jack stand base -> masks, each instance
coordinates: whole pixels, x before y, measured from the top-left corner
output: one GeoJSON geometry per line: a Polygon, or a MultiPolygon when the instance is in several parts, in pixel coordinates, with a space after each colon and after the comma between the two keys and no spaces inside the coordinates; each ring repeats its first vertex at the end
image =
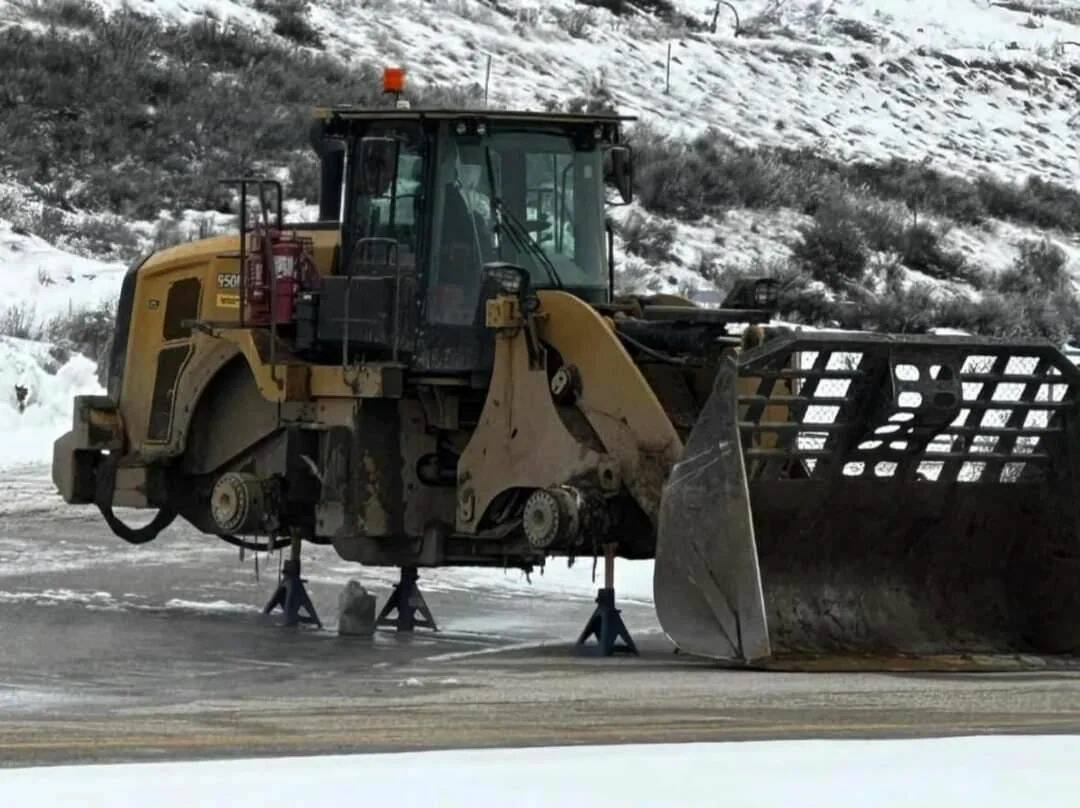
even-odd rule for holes
{"type": "Polygon", "coordinates": [[[390,627],[399,632],[411,632],[416,628],[427,628],[438,631],[434,618],[417,584],[418,572],[416,567],[403,567],[401,571],[400,578],[388,600],[379,613],[376,622],[376,627],[390,627]],[[390,614],[396,610],[397,615],[391,619],[390,614]]]}
{"type": "Polygon", "coordinates": [[[613,588],[600,588],[597,594],[595,610],[577,641],[577,645],[582,646],[594,635],[597,640],[599,653],[604,656],[611,656],[616,653],[638,654],[635,644],[620,615],[620,610],[615,607],[615,593],[613,588]],[[617,644],[621,638],[624,644],[617,644]]]}
{"type": "Polygon", "coordinates": [[[323,627],[305,587],[305,581],[300,576],[300,562],[297,558],[284,561],[280,583],[263,610],[263,614],[267,615],[273,612],[277,607],[281,607],[285,617],[284,626],[295,626],[301,623],[323,627]]]}

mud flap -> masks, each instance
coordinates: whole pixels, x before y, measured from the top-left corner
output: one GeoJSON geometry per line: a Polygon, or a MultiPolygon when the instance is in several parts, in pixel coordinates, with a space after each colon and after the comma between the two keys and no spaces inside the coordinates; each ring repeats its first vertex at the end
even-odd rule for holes
{"type": "Polygon", "coordinates": [[[654,601],[661,625],[671,640],[684,652],[719,659],[748,662],[768,657],[771,652],[746,474],[737,422],[737,368],[734,360],[726,359],[719,370],[714,388],[692,430],[682,458],[674,467],[662,495],[654,576],[654,601]]]}
{"type": "Polygon", "coordinates": [[[53,449],[52,476],[53,482],[64,501],[70,504],[88,504],[94,502],[96,487],[96,469],[100,463],[101,453],[96,451],[87,451],[76,432],[69,431],[55,441],[53,449]]]}

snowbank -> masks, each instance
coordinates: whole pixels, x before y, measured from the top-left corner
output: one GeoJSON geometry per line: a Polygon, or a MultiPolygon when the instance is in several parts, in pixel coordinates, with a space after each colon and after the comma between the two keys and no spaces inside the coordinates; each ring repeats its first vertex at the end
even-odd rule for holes
{"type": "MultiPolygon", "coordinates": [[[[78,353],[67,357],[48,343],[0,335],[0,437],[3,441],[0,468],[51,461],[52,442],[70,428],[74,395],[103,393],[96,379],[96,365],[78,353]],[[20,412],[15,386],[26,387],[25,411],[20,412]]],[[[125,269],[121,264],[92,260],[59,250],[38,237],[14,230],[9,222],[0,219],[0,320],[11,309],[19,310],[26,326],[33,332],[53,317],[110,303],[117,298],[125,269]]]]}
{"type": "Polygon", "coordinates": [[[997,806],[1073,804],[1080,784],[1080,736],[1028,737],[1015,736],[883,741],[800,741],[478,750],[224,761],[54,767],[0,771],[0,796],[8,805],[153,806],[258,806],[381,804],[428,806],[628,806],[767,805],[842,808],[846,806],[997,806]]]}
{"type": "Polygon", "coordinates": [[[55,248],[39,237],[14,231],[10,223],[0,218],[0,313],[12,306],[25,308],[36,325],[56,316],[80,309],[93,308],[113,301],[118,295],[125,268],[122,264],[86,258],[55,248]]]}
{"type": "Polygon", "coordinates": [[[0,468],[51,461],[52,442],[71,427],[73,396],[104,393],[96,380],[96,365],[84,356],[74,355],[63,363],[50,354],[50,344],[0,336],[0,435],[3,445],[0,455],[0,468]],[[25,411],[20,413],[15,389],[17,385],[27,388],[25,411]]]}

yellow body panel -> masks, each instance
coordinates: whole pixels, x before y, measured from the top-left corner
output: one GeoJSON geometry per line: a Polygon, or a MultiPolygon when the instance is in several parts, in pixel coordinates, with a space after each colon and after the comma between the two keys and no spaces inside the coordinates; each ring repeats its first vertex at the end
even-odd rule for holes
{"type": "Polygon", "coordinates": [[[546,488],[560,485],[597,469],[605,458],[591,447],[582,443],[566,430],[551,399],[546,363],[531,363],[522,327],[497,331],[492,379],[480,421],[461,456],[458,466],[458,497],[457,530],[474,534],[480,521],[497,495],[514,488],[546,488]]]}
{"type": "MultiPolygon", "coordinates": [[[[220,329],[236,325],[239,319],[239,261],[240,239],[236,234],[195,241],[160,251],[148,259],[139,270],[134,298],[119,408],[126,430],[129,449],[148,456],[173,454],[184,429],[172,429],[167,440],[149,440],[147,436],[160,352],[165,349],[189,346],[191,350],[180,378],[182,383],[191,369],[204,368],[207,381],[215,369],[209,366],[219,354],[218,366],[240,350],[248,359],[265,397],[271,400],[295,398],[299,389],[308,390],[308,379],[276,369],[272,371],[260,360],[249,337],[234,337],[235,348],[222,350],[220,340],[195,333],[180,339],[166,340],[164,334],[166,308],[170,287],[183,280],[197,278],[202,283],[197,320],[220,329]],[[292,390],[285,392],[285,378],[292,382],[292,390]]],[[[298,233],[313,242],[316,264],[321,273],[328,273],[339,238],[338,230],[306,230],[298,233]]],[[[178,388],[172,396],[181,408],[190,411],[196,401],[183,398],[178,388]]],[[[186,395],[198,395],[199,389],[186,389],[186,395]]],[[[183,412],[173,411],[173,419],[183,418],[183,412]]]]}
{"type": "Polygon", "coordinates": [[[538,328],[541,338],[559,352],[564,362],[578,367],[582,384],[578,406],[608,451],[618,457],[622,479],[643,509],[653,518],[657,515],[663,483],[672,465],[682,455],[683,445],[672,423],[652,389],[605,319],[587,303],[567,293],[555,291],[539,291],[541,304],[538,328]]]}

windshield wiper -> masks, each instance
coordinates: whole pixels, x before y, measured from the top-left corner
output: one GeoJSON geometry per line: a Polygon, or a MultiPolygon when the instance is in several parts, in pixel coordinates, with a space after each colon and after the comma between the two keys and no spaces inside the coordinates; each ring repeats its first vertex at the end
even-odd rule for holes
{"type": "Polygon", "coordinates": [[[496,190],[490,147],[485,147],[485,156],[491,199],[492,209],[495,215],[496,231],[505,229],[518,250],[530,253],[536,263],[543,267],[556,288],[563,289],[564,285],[555,267],[541,246],[533,239],[519,219],[506,207],[496,190]]]}
{"type": "Polygon", "coordinates": [[[519,219],[510,211],[503,207],[501,200],[497,200],[500,212],[510,226],[506,230],[512,235],[516,233],[516,239],[519,249],[523,248],[530,252],[543,267],[558,289],[565,288],[558,273],[553,264],[543,249],[529,234],[519,219]]]}

